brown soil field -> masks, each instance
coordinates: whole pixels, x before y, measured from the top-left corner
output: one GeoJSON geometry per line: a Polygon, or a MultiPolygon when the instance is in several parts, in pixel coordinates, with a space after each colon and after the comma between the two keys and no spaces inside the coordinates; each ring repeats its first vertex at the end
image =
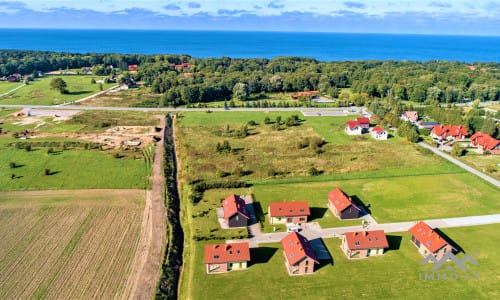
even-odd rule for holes
{"type": "Polygon", "coordinates": [[[146,193],[141,190],[64,190],[57,191],[4,192],[0,194],[0,260],[0,299],[26,299],[30,298],[45,299],[105,299],[130,298],[130,290],[126,286],[133,274],[134,262],[138,261],[137,256],[140,240],[146,193]]]}

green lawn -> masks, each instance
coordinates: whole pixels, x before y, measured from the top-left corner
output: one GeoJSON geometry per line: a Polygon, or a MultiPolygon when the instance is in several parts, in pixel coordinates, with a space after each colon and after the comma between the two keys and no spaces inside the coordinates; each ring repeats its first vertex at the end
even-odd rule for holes
{"type": "MultiPolygon", "coordinates": [[[[388,234],[392,250],[380,257],[374,257],[366,259],[349,261],[340,249],[340,239],[325,239],[325,244],[333,258],[333,263],[322,264],[313,275],[290,277],[285,270],[284,261],[280,244],[262,244],[260,248],[251,251],[252,263],[248,270],[231,272],[226,274],[206,275],[203,262],[203,249],[204,243],[198,242],[192,251],[194,266],[185,265],[184,275],[181,290],[180,299],[347,299],[496,299],[500,297],[498,286],[498,270],[500,266],[500,252],[498,252],[497,225],[483,226],[446,229],[441,230],[463,249],[479,261],[479,266],[467,265],[472,269],[479,272],[478,278],[466,281],[461,269],[455,268],[461,277],[457,280],[441,280],[427,281],[418,279],[420,272],[429,272],[430,266],[419,266],[423,258],[409,240],[409,233],[388,234]],[[194,273],[189,276],[189,269],[194,273]]],[[[463,257],[463,252],[458,258],[463,257]]]]}
{"type": "Polygon", "coordinates": [[[459,160],[480,171],[488,175],[497,179],[500,179],[500,155],[487,155],[479,154],[475,152],[470,148],[465,156],[459,157],[459,160]]]}
{"type": "MultiPolygon", "coordinates": [[[[100,91],[99,84],[91,84],[91,78],[98,79],[96,76],[74,76],[57,76],[41,78],[29,83],[29,85],[22,88],[7,96],[0,98],[0,104],[15,104],[38,105],[50,105],[73,101],[92,95],[100,91]],[[67,84],[67,89],[69,90],[69,94],[62,94],[57,90],[50,89],[50,81],[55,78],[62,78],[67,84]]],[[[113,84],[104,84],[103,87],[105,89],[115,85],[113,84]]]]}
{"type": "Polygon", "coordinates": [[[5,81],[0,81],[0,94],[2,94],[14,89],[22,85],[22,83],[16,82],[17,83],[13,83],[5,81]]]}
{"type": "Polygon", "coordinates": [[[110,188],[114,189],[133,188],[143,189],[149,185],[147,178],[150,171],[141,154],[137,154],[138,159],[126,158],[116,159],[110,154],[96,150],[68,150],[62,151],[56,147],[56,153],[50,154],[46,153],[48,148],[33,148],[30,152],[12,147],[6,148],[1,147],[0,152],[1,163],[0,167],[0,190],[4,191],[9,190],[78,189],[110,188]],[[49,169],[52,175],[45,175],[45,169],[49,169]],[[16,164],[15,168],[10,168],[10,161],[16,164]],[[10,178],[13,173],[15,178],[10,178]]]}

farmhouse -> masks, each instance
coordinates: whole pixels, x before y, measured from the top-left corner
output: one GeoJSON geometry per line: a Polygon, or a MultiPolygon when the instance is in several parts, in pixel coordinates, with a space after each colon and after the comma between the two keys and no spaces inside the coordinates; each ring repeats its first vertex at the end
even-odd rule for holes
{"type": "Polygon", "coordinates": [[[316,257],[316,255],[308,239],[296,232],[291,232],[280,241],[283,247],[283,253],[285,257],[286,262],[285,262],[289,275],[297,275],[310,274],[314,272],[314,264],[319,263],[316,257]]]}
{"type": "Polygon", "coordinates": [[[310,212],[309,206],[307,201],[298,201],[296,202],[279,202],[269,203],[268,207],[268,211],[270,224],[288,224],[292,223],[297,224],[306,223],[310,212]]]}
{"type": "Polygon", "coordinates": [[[450,125],[437,125],[439,126],[434,126],[432,130],[431,131],[431,137],[442,140],[462,140],[468,135],[467,130],[464,126],[458,125],[460,126],[450,125]]]}
{"type": "Polygon", "coordinates": [[[406,121],[408,121],[414,124],[418,121],[418,112],[416,111],[406,111],[400,116],[401,120],[406,121]]]}
{"type": "Polygon", "coordinates": [[[208,274],[228,272],[234,270],[243,270],[248,268],[248,263],[250,260],[250,253],[249,244],[245,241],[240,243],[216,244],[205,245],[205,256],[204,260],[206,267],[206,271],[208,274]]]}
{"type": "Polygon", "coordinates": [[[370,133],[373,138],[377,140],[387,140],[388,136],[387,131],[381,127],[377,125],[376,127],[370,129],[370,133]]]}
{"type": "Polygon", "coordinates": [[[384,249],[389,247],[389,245],[385,234],[383,230],[372,230],[374,231],[347,232],[343,235],[342,240],[341,248],[349,259],[358,258],[365,258],[371,256],[378,256],[383,255],[384,249]]]}
{"type": "Polygon", "coordinates": [[[412,243],[416,246],[420,254],[425,257],[429,254],[433,254],[437,260],[441,259],[446,253],[454,250],[454,248],[442,237],[428,225],[425,222],[421,221],[409,229],[409,232],[412,234],[411,239],[412,243]]]}
{"type": "Polygon", "coordinates": [[[246,227],[250,217],[246,207],[245,200],[238,196],[239,195],[232,194],[223,201],[222,203],[224,218],[230,228],[239,227],[246,227]]]}
{"type": "Polygon", "coordinates": [[[360,217],[361,209],[356,205],[352,201],[351,197],[349,197],[339,188],[332,190],[328,195],[328,206],[335,216],[336,216],[340,219],[355,219],[360,217]]]}
{"type": "Polygon", "coordinates": [[[470,138],[471,142],[471,146],[477,148],[477,152],[483,153],[500,154],[500,140],[498,140],[494,138],[487,134],[479,132],[475,132],[470,138]]]}

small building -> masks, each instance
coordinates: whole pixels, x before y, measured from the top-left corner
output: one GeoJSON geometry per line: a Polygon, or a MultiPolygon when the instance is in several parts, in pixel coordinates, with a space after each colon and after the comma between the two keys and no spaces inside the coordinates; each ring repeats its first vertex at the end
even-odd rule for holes
{"type": "Polygon", "coordinates": [[[232,194],[223,201],[222,204],[224,214],[224,218],[226,222],[230,228],[241,227],[246,227],[250,218],[249,214],[247,210],[245,201],[239,195],[232,194]]]}
{"type": "Polygon", "coordinates": [[[381,127],[377,125],[377,126],[370,129],[370,133],[373,138],[377,140],[387,140],[388,138],[388,134],[386,130],[381,127]]]}
{"type": "Polygon", "coordinates": [[[291,232],[282,239],[281,243],[283,247],[283,253],[285,257],[285,264],[289,275],[299,275],[310,274],[314,272],[314,265],[319,263],[317,259],[316,255],[308,239],[296,232],[291,232]]]}
{"type": "Polygon", "coordinates": [[[306,223],[310,214],[309,206],[307,201],[298,201],[296,202],[277,202],[269,203],[268,207],[268,211],[270,224],[285,224],[290,223],[297,224],[306,223]]]}
{"type": "Polygon", "coordinates": [[[470,138],[472,147],[477,148],[477,152],[481,153],[500,154],[500,140],[498,140],[494,138],[487,134],[480,132],[475,132],[470,138]]]}
{"type": "Polygon", "coordinates": [[[138,70],[138,65],[136,64],[130,64],[132,65],[128,65],[128,71],[133,72],[137,72],[138,70]]]}
{"type": "Polygon", "coordinates": [[[208,274],[219,273],[223,273],[235,270],[243,270],[248,268],[248,264],[250,261],[250,252],[249,243],[245,242],[239,243],[215,244],[205,245],[205,255],[204,260],[206,267],[206,271],[208,274]]]}
{"type": "Polygon", "coordinates": [[[298,92],[290,95],[292,99],[296,100],[301,97],[309,99],[312,99],[314,96],[319,95],[319,91],[304,91],[302,92],[298,92]]]}
{"type": "Polygon", "coordinates": [[[360,124],[356,121],[351,121],[353,120],[346,122],[345,127],[345,132],[349,135],[360,135],[363,133],[363,129],[360,124]]]}
{"type": "Polygon", "coordinates": [[[443,140],[462,140],[468,135],[466,127],[459,125],[457,126],[453,125],[437,125],[439,126],[434,126],[431,131],[431,137],[436,139],[443,140]]]}
{"type": "Polygon", "coordinates": [[[341,247],[348,259],[359,258],[365,258],[371,256],[378,256],[383,255],[385,249],[389,247],[388,241],[385,234],[384,230],[374,230],[370,231],[352,232],[347,232],[343,234],[341,247]]]}
{"type": "Polygon", "coordinates": [[[357,117],[355,121],[360,125],[363,130],[363,132],[368,132],[368,131],[370,127],[370,119],[367,117],[357,117]]]}
{"type": "Polygon", "coordinates": [[[420,254],[426,257],[430,254],[434,255],[435,259],[439,260],[448,252],[452,252],[454,249],[443,237],[429,226],[429,225],[422,221],[421,221],[409,229],[409,231],[411,234],[411,241],[417,248],[420,254]]]}
{"type": "Polygon", "coordinates": [[[340,219],[356,219],[360,217],[361,213],[361,209],[352,201],[351,197],[348,197],[340,188],[336,188],[328,194],[328,206],[334,215],[340,219]]]}
{"type": "Polygon", "coordinates": [[[408,121],[414,124],[418,121],[418,112],[416,111],[406,111],[400,116],[401,120],[406,121],[408,121]]]}
{"type": "Polygon", "coordinates": [[[418,121],[420,122],[417,122],[417,127],[420,129],[427,129],[432,130],[435,126],[439,126],[440,124],[439,122],[431,121],[426,122],[422,121],[418,121]]]}

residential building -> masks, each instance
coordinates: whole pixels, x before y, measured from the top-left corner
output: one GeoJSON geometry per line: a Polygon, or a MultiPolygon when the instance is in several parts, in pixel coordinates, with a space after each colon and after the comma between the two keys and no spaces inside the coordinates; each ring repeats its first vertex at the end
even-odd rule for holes
{"type": "Polygon", "coordinates": [[[379,256],[384,254],[384,249],[388,248],[389,244],[385,234],[383,230],[374,230],[370,231],[350,232],[343,233],[341,248],[349,259],[358,258],[365,258],[371,256],[379,256]]]}
{"type": "Polygon", "coordinates": [[[386,130],[381,127],[377,125],[377,126],[374,127],[370,129],[370,133],[373,138],[377,140],[387,140],[388,136],[388,134],[386,130]]]}
{"type": "Polygon", "coordinates": [[[350,196],[349,198],[340,188],[336,188],[328,194],[328,208],[332,211],[334,215],[340,219],[355,219],[360,217],[361,212],[361,208],[356,205],[352,200],[350,196]]]}
{"type": "Polygon", "coordinates": [[[418,121],[418,112],[416,111],[406,111],[400,116],[401,120],[406,121],[408,121],[414,124],[418,121]]]}
{"type": "Polygon", "coordinates": [[[250,218],[249,214],[247,210],[245,201],[239,195],[232,194],[223,201],[222,204],[224,214],[224,218],[226,222],[230,228],[239,227],[246,227],[250,218]]]}
{"type": "Polygon", "coordinates": [[[425,257],[431,254],[438,260],[442,258],[446,253],[455,250],[439,233],[432,229],[429,225],[422,221],[421,221],[409,229],[409,231],[411,234],[411,241],[418,249],[419,253],[425,257]]]}
{"type": "Polygon", "coordinates": [[[239,243],[215,244],[205,245],[205,255],[204,260],[206,267],[206,271],[208,274],[228,272],[234,270],[243,270],[248,268],[248,264],[250,261],[250,252],[249,243],[245,242],[241,242],[239,243]]]}
{"type": "Polygon", "coordinates": [[[441,140],[462,140],[468,135],[466,127],[459,125],[460,126],[450,125],[441,125],[437,126],[434,126],[432,130],[431,131],[431,137],[441,140]]]}
{"type": "Polygon", "coordinates": [[[363,129],[360,124],[356,121],[347,121],[345,125],[345,132],[349,135],[360,135],[363,133],[363,129]]]}
{"type": "Polygon", "coordinates": [[[297,275],[310,274],[314,272],[314,264],[319,263],[317,259],[316,255],[308,239],[296,232],[291,232],[280,241],[283,247],[283,253],[285,257],[286,263],[286,268],[290,275],[297,275]]]}
{"type": "Polygon", "coordinates": [[[295,202],[277,202],[269,203],[268,208],[268,212],[270,224],[285,224],[290,223],[297,224],[306,223],[310,214],[309,206],[307,201],[297,201],[295,202]]]}
{"type": "Polygon", "coordinates": [[[480,132],[475,132],[470,138],[471,142],[471,146],[477,148],[477,152],[481,153],[500,154],[500,140],[498,140],[494,138],[487,134],[480,132]]]}

